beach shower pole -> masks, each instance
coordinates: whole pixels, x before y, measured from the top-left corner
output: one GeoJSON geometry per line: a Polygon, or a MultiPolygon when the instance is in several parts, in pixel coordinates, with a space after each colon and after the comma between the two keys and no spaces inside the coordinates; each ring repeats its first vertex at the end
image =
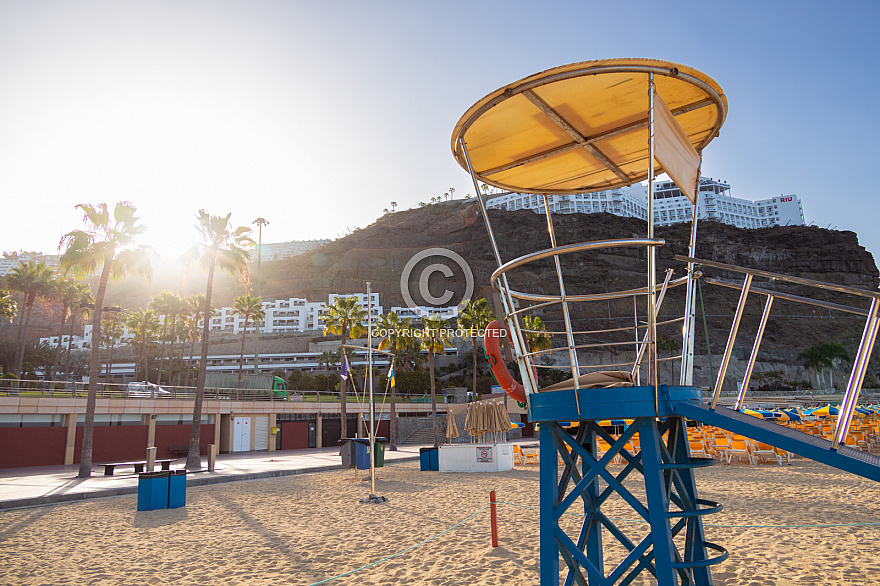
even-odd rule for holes
{"type": "MultiPolygon", "coordinates": [[[[262,227],[270,222],[261,217],[252,222],[258,225],[258,249],[257,286],[257,297],[260,298],[262,305],[261,292],[261,258],[262,246],[261,242],[262,238],[262,227]]],[[[254,374],[259,375],[259,338],[260,324],[256,322],[254,332],[254,374]]]]}
{"type": "Polygon", "coordinates": [[[368,435],[370,444],[369,456],[370,458],[370,482],[371,486],[370,495],[375,494],[375,414],[373,398],[372,356],[372,315],[371,292],[371,282],[366,283],[367,288],[368,330],[368,356],[367,373],[369,393],[370,422],[368,435]]]}

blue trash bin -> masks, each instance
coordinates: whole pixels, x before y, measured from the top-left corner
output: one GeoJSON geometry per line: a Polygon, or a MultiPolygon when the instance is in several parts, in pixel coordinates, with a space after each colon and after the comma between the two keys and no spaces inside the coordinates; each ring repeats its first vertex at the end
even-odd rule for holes
{"type": "Polygon", "coordinates": [[[138,494],[137,511],[146,511],[168,508],[169,488],[169,483],[170,471],[160,471],[139,474],[138,483],[138,494]]]}
{"type": "Polygon", "coordinates": [[[420,471],[439,471],[439,452],[437,448],[420,448],[420,471]]]}
{"type": "Polygon", "coordinates": [[[186,469],[172,471],[169,477],[168,496],[168,508],[177,508],[185,506],[186,502],[186,469]]]}
{"type": "Polygon", "coordinates": [[[357,470],[363,470],[370,469],[369,446],[369,440],[364,438],[357,438],[352,440],[355,445],[355,462],[357,470]]]}

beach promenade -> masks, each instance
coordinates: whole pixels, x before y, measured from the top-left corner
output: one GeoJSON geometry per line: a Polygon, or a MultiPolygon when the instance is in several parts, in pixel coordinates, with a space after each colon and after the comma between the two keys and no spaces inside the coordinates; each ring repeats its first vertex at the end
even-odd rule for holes
{"type": "MultiPolygon", "coordinates": [[[[79,465],[19,468],[0,470],[0,510],[5,509],[33,506],[136,493],[138,478],[130,466],[118,468],[113,476],[104,476],[103,466],[95,464],[90,479],[77,479],[79,465]]],[[[187,486],[192,487],[220,483],[269,478],[314,472],[323,472],[341,469],[341,460],[338,447],[274,451],[234,453],[218,455],[214,472],[188,473],[187,486]]],[[[385,450],[385,463],[418,460],[421,445],[403,445],[396,451],[385,450]]],[[[172,464],[171,469],[183,468],[186,460],[184,456],[172,464]]],[[[207,467],[207,457],[202,456],[202,464],[207,467]]],[[[360,473],[368,476],[367,470],[360,473]]]]}

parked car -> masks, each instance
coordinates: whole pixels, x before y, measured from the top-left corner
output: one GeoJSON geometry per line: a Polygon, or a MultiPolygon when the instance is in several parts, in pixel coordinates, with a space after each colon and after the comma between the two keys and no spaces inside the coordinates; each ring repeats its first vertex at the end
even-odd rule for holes
{"type": "Polygon", "coordinates": [[[153,383],[145,382],[132,382],[127,385],[127,396],[130,397],[153,398],[171,394],[170,392],[153,383]]]}

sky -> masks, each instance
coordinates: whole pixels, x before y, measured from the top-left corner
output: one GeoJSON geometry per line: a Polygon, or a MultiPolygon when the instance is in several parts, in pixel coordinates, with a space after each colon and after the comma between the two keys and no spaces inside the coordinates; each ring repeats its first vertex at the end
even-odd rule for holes
{"type": "Polygon", "coordinates": [[[484,95],[528,75],[567,63],[601,58],[644,57],[680,62],[705,72],[719,83],[729,99],[729,114],[720,134],[704,151],[703,174],[729,182],[733,196],[752,200],[793,193],[801,197],[807,223],[858,232],[860,243],[880,259],[879,201],[869,172],[880,160],[880,120],[875,103],[880,92],[879,2],[843,0],[838,2],[566,1],[270,1],[79,1],[0,0],[0,193],[3,201],[0,250],[57,253],[60,236],[83,225],[76,203],[134,202],[149,230],[141,240],[172,260],[196,241],[195,214],[202,208],[215,215],[231,213],[236,227],[264,217],[263,242],[339,237],[373,222],[393,201],[404,210],[454,189],[456,199],[474,191],[470,178],[455,162],[449,149],[452,130],[464,112],[484,95]]]}

